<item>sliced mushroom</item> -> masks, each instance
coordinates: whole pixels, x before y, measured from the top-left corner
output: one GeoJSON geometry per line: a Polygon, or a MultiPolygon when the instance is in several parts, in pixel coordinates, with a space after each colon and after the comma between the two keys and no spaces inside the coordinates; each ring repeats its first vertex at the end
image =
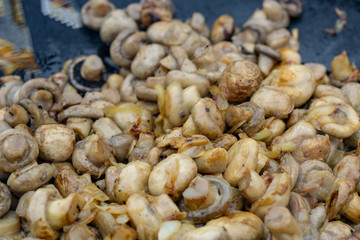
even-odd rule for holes
{"type": "Polygon", "coordinates": [[[227,108],[225,116],[226,123],[231,127],[241,124],[241,129],[246,133],[251,136],[258,132],[259,130],[263,128],[265,117],[265,113],[263,109],[255,103],[250,102],[246,102],[239,105],[232,105],[227,108]]]}
{"type": "Polygon", "coordinates": [[[31,234],[33,237],[49,239],[56,239],[59,235],[58,230],[65,226],[73,223],[76,219],[83,204],[79,195],[74,193],[63,199],[61,197],[55,188],[54,189],[48,188],[40,188],[32,195],[29,201],[29,205],[26,212],[26,218],[28,221],[30,226],[31,234]]]}
{"type": "Polygon", "coordinates": [[[35,190],[48,182],[54,175],[55,171],[53,166],[47,163],[40,164],[34,163],[30,164],[23,168],[13,172],[9,177],[7,181],[8,186],[10,187],[11,191],[18,195],[20,195],[26,192],[35,190]]]}
{"type": "Polygon", "coordinates": [[[77,117],[78,118],[91,118],[96,119],[100,118],[104,116],[104,112],[102,110],[93,108],[93,107],[86,105],[75,105],[66,109],[60,113],[59,113],[57,117],[59,122],[61,122],[69,118],[77,117]]]}
{"type": "Polygon", "coordinates": [[[85,56],[80,56],[74,59],[68,67],[67,73],[71,84],[79,91],[85,92],[85,91],[89,92],[94,91],[101,91],[101,85],[105,83],[107,73],[102,61],[98,56],[92,55],[88,56],[84,55],[85,56]]]}
{"type": "Polygon", "coordinates": [[[192,118],[196,127],[200,133],[206,136],[211,139],[215,139],[221,136],[224,130],[225,126],[225,122],[223,117],[217,104],[211,99],[207,98],[203,98],[196,103],[191,110],[192,118]]]}
{"type": "Polygon", "coordinates": [[[149,191],[152,195],[159,195],[163,193],[167,194],[175,199],[180,197],[180,195],[187,187],[191,181],[196,175],[197,169],[195,162],[191,158],[186,155],[182,154],[172,154],[154,167],[150,175],[148,183],[149,191]]]}
{"type": "Polygon", "coordinates": [[[145,32],[135,32],[134,30],[126,29],[119,34],[112,43],[110,48],[110,52],[111,58],[118,66],[122,67],[129,68],[133,59],[138,52],[141,48],[143,46],[147,44],[148,40],[145,32]]]}
{"type": "Polygon", "coordinates": [[[148,180],[151,170],[151,166],[147,163],[140,161],[133,161],[125,166],[123,169],[119,170],[114,167],[109,167],[106,171],[106,188],[108,195],[112,197],[115,201],[121,204],[125,204],[128,199],[132,194],[145,192],[147,185],[148,180]]]}
{"type": "Polygon", "coordinates": [[[135,136],[131,134],[128,134],[125,133],[117,135],[111,137],[110,141],[110,145],[112,146],[116,153],[116,157],[119,162],[124,162],[127,157],[129,153],[130,146],[132,145],[135,140],[135,136]]]}
{"type": "Polygon", "coordinates": [[[204,223],[212,219],[222,216],[228,208],[232,200],[232,192],[229,184],[225,180],[212,176],[205,176],[202,178],[196,178],[190,183],[189,187],[185,190],[183,194],[185,202],[182,210],[186,211],[188,218],[196,223],[204,223]],[[191,204],[197,208],[194,209],[186,209],[191,204]],[[208,200],[207,198],[211,199],[209,203],[204,203],[208,200]],[[204,205],[202,209],[200,205],[204,205]]]}
{"type": "Polygon", "coordinates": [[[98,135],[94,134],[76,143],[74,151],[72,155],[72,162],[74,167],[78,173],[88,173],[92,176],[98,178],[104,173],[107,167],[111,162],[115,162],[115,159],[111,152],[110,147],[102,141],[98,135]]]}

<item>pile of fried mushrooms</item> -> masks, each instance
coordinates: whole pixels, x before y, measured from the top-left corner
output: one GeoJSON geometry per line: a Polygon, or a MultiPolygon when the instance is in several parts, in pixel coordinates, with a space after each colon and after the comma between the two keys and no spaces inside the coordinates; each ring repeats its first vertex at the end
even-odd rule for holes
{"type": "Polygon", "coordinates": [[[320,63],[302,63],[297,29],[287,30],[290,20],[297,17],[303,12],[300,0],[287,1],[263,0],[262,9],[257,9],[242,26],[237,26],[232,16],[221,14],[210,28],[201,13],[195,13],[185,23],[173,18],[174,6],[169,0],[147,0],[131,4],[126,9],[118,9],[107,0],[90,0],[81,10],[84,25],[99,32],[103,42],[109,44],[111,60],[121,69],[117,74],[108,74],[103,60],[96,55],[80,56],[65,64],[63,69],[48,78],[36,78],[23,82],[19,76],[5,76],[1,78],[0,105],[0,239],[59,239],[64,240],[95,239],[223,240],[360,239],[360,148],[358,144],[360,136],[360,71],[349,61],[346,51],[335,57],[331,64],[331,73],[320,63]]]}

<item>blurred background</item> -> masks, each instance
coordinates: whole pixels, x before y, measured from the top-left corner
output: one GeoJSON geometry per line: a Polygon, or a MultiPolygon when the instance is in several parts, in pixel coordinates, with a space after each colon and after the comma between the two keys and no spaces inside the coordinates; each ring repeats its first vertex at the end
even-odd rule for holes
{"type": "MultiPolygon", "coordinates": [[[[292,19],[290,29],[295,28],[299,29],[301,49],[300,50],[303,62],[316,62],[325,64],[329,71],[331,61],[334,56],[340,54],[343,50],[347,51],[350,61],[355,63],[360,68],[360,0],[302,0],[303,6],[303,13],[301,17],[297,19],[292,19]],[[331,35],[323,32],[323,28],[334,28],[335,22],[337,18],[335,11],[335,6],[347,12],[347,24],[343,30],[337,35],[331,35]]],[[[101,42],[98,32],[93,31],[85,27],[75,30],[47,17],[42,14],[39,0],[22,0],[26,21],[30,31],[37,62],[42,70],[33,75],[37,77],[47,77],[53,73],[60,71],[63,64],[66,60],[84,54],[98,54],[102,56],[108,54],[108,47],[101,42]]],[[[241,26],[250,16],[256,8],[261,8],[262,0],[194,0],[190,1],[182,0],[173,0],[174,4],[176,8],[175,17],[184,21],[190,17],[194,11],[200,12],[204,15],[209,26],[211,27],[216,18],[222,14],[229,14],[233,16],[238,26],[241,26]]],[[[113,0],[112,2],[119,8],[125,8],[129,3],[136,2],[130,0],[113,0]]],[[[72,0],[76,2],[79,8],[86,3],[86,0],[72,0]]]]}

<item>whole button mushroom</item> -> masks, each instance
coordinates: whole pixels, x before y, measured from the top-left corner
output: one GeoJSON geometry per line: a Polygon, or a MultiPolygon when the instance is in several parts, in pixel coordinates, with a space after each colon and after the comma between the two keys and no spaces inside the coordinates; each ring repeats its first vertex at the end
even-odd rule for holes
{"type": "Polygon", "coordinates": [[[0,90],[0,107],[10,106],[11,105],[15,103],[19,100],[18,98],[18,94],[22,85],[25,83],[23,82],[20,77],[19,79],[15,79],[11,81],[7,82],[5,82],[2,86],[0,90]]]}
{"type": "Polygon", "coordinates": [[[235,102],[240,102],[244,101],[253,95],[253,94],[258,88],[262,80],[262,76],[259,67],[254,63],[244,60],[232,62],[228,65],[223,72],[219,83],[219,87],[221,91],[227,100],[235,102]]]}
{"type": "Polygon", "coordinates": [[[41,125],[35,132],[35,138],[37,142],[39,147],[40,153],[39,157],[47,161],[56,162],[63,162],[69,159],[74,149],[75,143],[75,134],[72,129],[61,124],[50,124],[46,125],[41,125]]]}
{"type": "Polygon", "coordinates": [[[115,9],[115,6],[107,0],[90,0],[82,7],[81,12],[82,20],[85,26],[92,29],[96,31],[100,30],[100,28],[106,18],[110,13],[112,11],[115,9]]]}
{"type": "Polygon", "coordinates": [[[215,139],[221,136],[224,130],[225,126],[225,122],[222,114],[218,106],[212,99],[208,98],[203,98],[198,101],[193,107],[191,111],[192,117],[196,127],[200,133],[206,136],[210,139],[215,139]]]}
{"type": "Polygon", "coordinates": [[[123,31],[123,30],[128,29],[136,31],[138,27],[137,28],[137,23],[130,17],[127,15],[125,11],[118,9],[113,11],[112,11],[103,23],[100,29],[100,36],[103,42],[107,43],[111,43],[116,37],[117,35],[123,31]]]}
{"type": "Polygon", "coordinates": [[[186,155],[182,154],[172,154],[164,160],[155,166],[150,174],[148,183],[149,191],[151,194],[156,196],[165,193],[174,198],[178,198],[180,195],[187,187],[191,181],[196,175],[197,171],[197,167],[193,159],[186,155]]]}
{"type": "Polygon", "coordinates": [[[1,147],[0,156],[0,169],[6,172],[12,172],[29,164],[35,161],[39,154],[39,149],[35,139],[27,133],[23,131],[15,129],[10,129],[0,133],[0,143],[1,147]]]}

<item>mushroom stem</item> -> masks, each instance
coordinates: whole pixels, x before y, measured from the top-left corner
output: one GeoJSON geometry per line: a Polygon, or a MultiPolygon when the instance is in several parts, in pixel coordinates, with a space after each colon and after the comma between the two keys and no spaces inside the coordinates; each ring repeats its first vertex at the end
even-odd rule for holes
{"type": "Polygon", "coordinates": [[[85,60],[81,68],[81,76],[85,79],[89,81],[93,81],[96,82],[100,81],[100,77],[101,73],[104,68],[104,65],[100,57],[99,57],[95,55],[91,55],[85,60]]]}

